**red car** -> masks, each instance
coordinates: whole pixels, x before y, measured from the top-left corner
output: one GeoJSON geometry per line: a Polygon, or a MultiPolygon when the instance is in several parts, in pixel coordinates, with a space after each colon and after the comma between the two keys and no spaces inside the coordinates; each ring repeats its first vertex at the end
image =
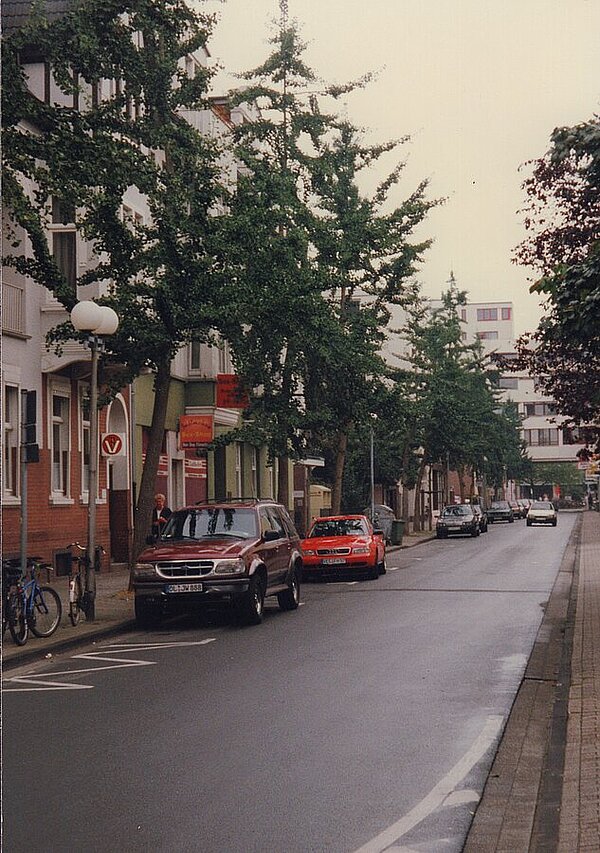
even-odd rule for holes
{"type": "Polygon", "coordinates": [[[303,565],[302,574],[303,579],[320,577],[335,578],[356,572],[365,573],[369,579],[375,579],[386,571],[386,556],[383,532],[375,531],[365,515],[339,515],[319,518],[315,520],[306,538],[301,542],[302,560],[303,565]]]}

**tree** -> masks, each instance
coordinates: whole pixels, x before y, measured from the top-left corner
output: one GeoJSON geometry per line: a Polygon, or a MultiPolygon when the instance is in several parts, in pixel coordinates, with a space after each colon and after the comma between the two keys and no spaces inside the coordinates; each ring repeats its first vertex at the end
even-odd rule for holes
{"type": "Polygon", "coordinates": [[[404,202],[390,210],[390,192],[399,181],[404,164],[400,164],[381,182],[372,196],[361,195],[356,182],[360,172],[376,163],[382,155],[393,151],[400,143],[395,141],[373,146],[365,144],[358,130],[346,120],[331,122],[328,131],[315,142],[319,154],[312,169],[312,186],[318,213],[314,238],[318,271],[327,289],[325,298],[335,311],[340,330],[332,330],[332,338],[339,337],[341,346],[329,349],[329,359],[315,352],[309,362],[308,403],[321,412],[328,411],[329,434],[322,437],[334,447],[335,457],[331,511],[339,513],[342,499],[342,483],[349,432],[355,424],[367,423],[375,405],[374,394],[378,378],[385,374],[385,366],[378,354],[390,316],[389,304],[407,305],[414,300],[415,289],[412,278],[430,241],[412,242],[413,232],[435,203],[425,200],[426,182],[422,182],[404,202]]]}
{"type": "MultiPolygon", "coordinates": [[[[147,366],[155,372],[154,410],[136,512],[134,555],[140,551],[149,525],[158,459],[163,439],[172,357],[189,340],[208,340],[228,309],[220,296],[226,257],[219,234],[225,193],[219,179],[219,151],[215,143],[198,133],[182,116],[182,111],[202,107],[212,73],[202,66],[192,78],[182,68],[184,58],[207,44],[214,18],[192,11],[184,0],[82,0],[56,22],[35,16],[27,27],[7,40],[3,53],[3,109],[4,115],[3,178],[6,206],[14,221],[25,230],[33,248],[33,258],[15,253],[4,260],[49,290],[69,311],[78,299],[78,288],[108,282],[107,294],[101,301],[117,310],[121,323],[104,362],[122,364],[118,384],[125,384],[147,366]],[[97,263],[75,281],[68,279],[53,258],[46,227],[51,218],[51,198],[76,214],[77,228],[93,245],[97,263]],[[29,94],[20,61],[21,52],[32,45],[44,56],[63,93],[79,100],[80,110],[44,103],[29,94]],[[141,225],[123,219],[121,208],[124,192],[134,186],[147,201],[151,218],[141,225]],[[117,81],[110,95],[97,96],[102,81],[117,81]],[[40,129],[40,133],[27,131],[27,125],[40,129]]],[[[77,336],[68,322],[53,332],[54,342],[77,336]]]]}
{"type": "Polygon", "coordinates": [[[539,379],[545,391],[556,400],[559,412],[567,415],[576,423],[595,423],[600,413],[600,337],[597,320],[600,301],[600,119],[596,116],[574,127],[559,128],[552,133],[550,151],[532,164],[532,175],[524,183],[527,198],[525,225],[529,235],[516,251],[516,262],[532,267],[539,277],[530,289],[546,295],[547,313],[534,333],[521,339],[519,369],[526,368],[539,379]]]}
{"type": "MultiPolygon", "coordinates": [[[[510,465],[516,468],[515,456],[522,457],[523,449],[513,411],[509,415],[500,405],[493,383],[494,375],[487,367],[479,343],[467,344],[463,342],[458,308],[466,302],[466,294],[459,291],[453,283],[442,297],[442,307],[431,312],[423,303],[410,310],[406,329],[406,337],[410,347],[404,368],[396,372],[396,380],[405,390],[405,394],[413,403],[407,455],[418,455],[420,463],[415,483],[417,494],[427,465],[441,463],[458,472],[461,489],[461,499],[465,498],[465,473],[474,469],[482,471],[484,464],[494,477],[510,465]]],[[[418,529],[419,520],[415,512],[415,525],[418,529]]]]}

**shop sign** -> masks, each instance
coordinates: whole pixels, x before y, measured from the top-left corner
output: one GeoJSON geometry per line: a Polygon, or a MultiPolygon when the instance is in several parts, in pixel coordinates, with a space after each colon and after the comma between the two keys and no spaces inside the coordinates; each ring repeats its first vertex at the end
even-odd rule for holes
{"type": "Polygon", "coordinates": [[[235,374],[217,374],[217,385],[216,404],[218,408],[240,409],[244,409],[248,407],[249,403],[249,398],[241,383],[240,377],[235,374]]]}
{"type": "Polygon", "coordinates": [[[206,459],[190,459],[186,458],[184,463],[185,467],[185,477],[193,479],[207,479],[207,463],[206,459]]]}
{"type": "Polygon", "coordinates": [[[213,442],[214,435],[214,419],[212,415],[181,415],[179,418],[179,449],[202,447],[213,442]]]}

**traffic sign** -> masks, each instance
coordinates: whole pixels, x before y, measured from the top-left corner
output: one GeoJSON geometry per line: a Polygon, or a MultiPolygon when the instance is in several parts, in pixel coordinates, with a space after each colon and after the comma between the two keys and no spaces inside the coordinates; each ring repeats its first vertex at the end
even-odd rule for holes
{"type": "Polygon", "coordinates": [[[123,434],[115,433],[104,433],[101,438],[101,447],[102,455],[110,457],[125,455],[125,437],[123,434]]]}

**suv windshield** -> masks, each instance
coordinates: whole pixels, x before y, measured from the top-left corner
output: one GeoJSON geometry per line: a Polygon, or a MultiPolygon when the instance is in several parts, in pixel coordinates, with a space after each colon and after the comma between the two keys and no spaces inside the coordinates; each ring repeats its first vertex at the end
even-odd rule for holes
{"type": "Polygon", "coordinates": [[[191,539],[198,539],[216,536],[229,536],[243,539],[258,538],[256,513],[253,509],[245,508],[228,508],[216,507],[180,510],[174,513],[166,524],[162,539],[168,540],[191,539]]]}
{"type": "Polygon", "coordinates": [[[344,536],[358,534],[367,534],[368,530],[366,522],[362,519],[335,519],[337,520],[324,521],[315,523],[309,535],[309,538],[320,537],[344,536]]]}

